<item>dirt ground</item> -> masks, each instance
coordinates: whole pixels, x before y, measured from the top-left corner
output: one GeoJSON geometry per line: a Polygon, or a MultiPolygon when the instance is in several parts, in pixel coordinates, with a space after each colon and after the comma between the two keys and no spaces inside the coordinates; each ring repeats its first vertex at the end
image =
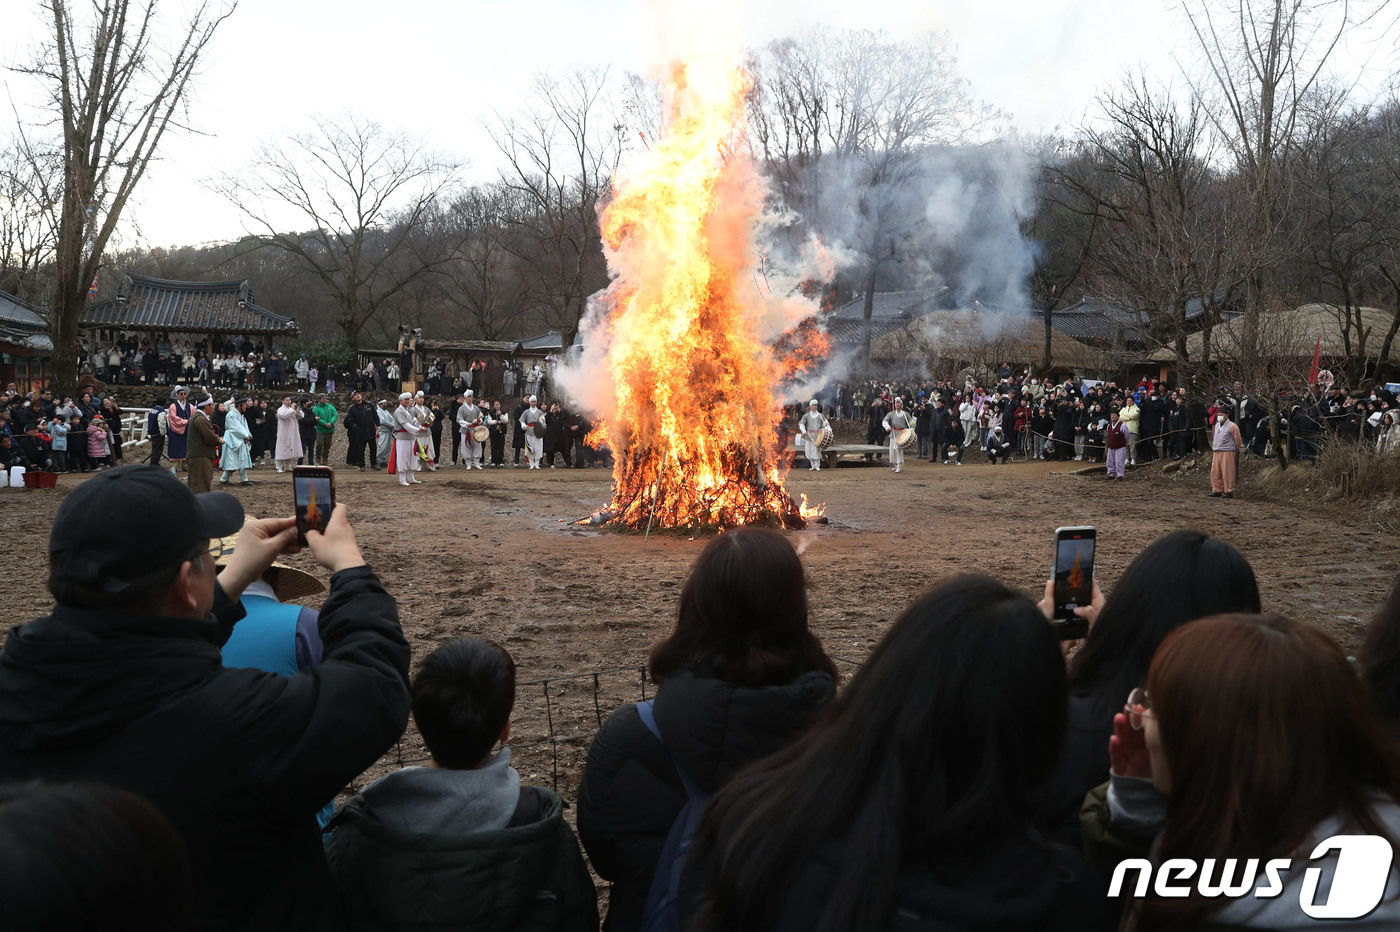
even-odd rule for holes
{"type": "MultiPolygon", "coordinates": [[[[995,576],[1039,596],[1050,565],[1054,527],[1090,523],[1099,529],[1098,577],[1106,589],[1140,549],[1164,532],[1190,526],[1231,541],[1250,559],[1259,577],[1266,607],[1319,624],[1351,650],[1400,568],[1400,551],[1390,533],[1361,512],[1340,512],[1263,499],[1252,491],[1248,468],[1237,499],[1212,499],[1202,470],[1171,477],[1156,466],[1139,469],[1120,484],[1070,473],[1079,464],[1029,463],[994,466],[970,459],[962,468],[912,461],[899,476],[882,466],[846,465],[814,474],[798,466],[788,488],[826,505],[830,523],[792,534],[805,546],[814,628],[845,670],[854,669],[900,610],[921,590],[953,573],[976,572],[995,576]]],[[[528,471],[522,467],[469,472],[449,467],[423,477],[423,484],[404,490],[385,474],[339,469],[337,484],[367,558],[399,602],[403,624],[417,658],[452,636],[471,633],[497,639],[514,654],[521,682],[512,743],[525,781],[555,786],[566,799],[574,798],[590,735],[613,708],[645,695],[641,672],[649,646],[669,629],[682,577],[706,539],[653,533],[649,539],[576,527],[571,523],[607,504],[610,474],[605,469],[528,471]]],[[[0,557],[7,568],[2,629],[47,612],[45,546],[58,502],[84,477],[62,476],[57,491],[0,490],[0,557]]],[[[257,486],[233,489],[252,515],[291,514],[291,478],[262,467],[253,471],[257,486]]],[[[400,744],[355,783],[354,788],[424,753],[412,728],[400,744]]],[[[306,554],[289,560],[326,577],[306,554]]]]}

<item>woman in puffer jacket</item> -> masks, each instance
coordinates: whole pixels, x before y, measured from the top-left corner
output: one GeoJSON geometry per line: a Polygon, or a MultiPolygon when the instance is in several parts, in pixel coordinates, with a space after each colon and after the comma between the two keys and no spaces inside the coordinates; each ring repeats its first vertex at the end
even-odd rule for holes
{"type": "Polygon", "coordinates": [[[660,738],[645,724],[636,704],[625,706],[610,717],[593,741],[579,793],[577,819],[580,838],[597,873],[613,883],[604,931],[631,932],[640,927],[652,876],[667,833],[688,799],[677,766],[705,793],[714,793],[739,769],[778,750],[803,733],[835,693],[836,669],[809,628],[804,570],[792,546],[777,532],[739,527],[715,538],[700,554],[682,590],[674,632],[650,651],[649,674],[658,687],[650,712],[660,738]]]}

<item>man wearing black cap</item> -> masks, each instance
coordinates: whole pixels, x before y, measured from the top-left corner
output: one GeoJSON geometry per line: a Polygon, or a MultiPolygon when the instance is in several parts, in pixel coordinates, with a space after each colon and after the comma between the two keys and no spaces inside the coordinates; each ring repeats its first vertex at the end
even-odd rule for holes
{"type": "Polygon", "coordinates": [[[142,794],[155,804],[181,835],[190,854],[198,929],[333,929],[344,925],[324,861],[315,812],[398,739],[407,721],[409,648],[403,639],[394,602],[364,562],[342,505],[336,507],[326,532],[306,535],[314,558],[333,573],[319,620],[323,660],[290,677],[222,666],[220,648],[243,613],[238,598],[284,552],[296,551],[294,517],[244,522],[241,504],[226,492],[197,496],[169,473],[146,464],[105,471],[71,491],[58,510],[51,532],[49,587],[58,603],[50,616],[13,628],[0,655],[0,781],[95,781],[142,794]],[[218,578],[210,541],[237,532],[236,548],[218,578]]]}

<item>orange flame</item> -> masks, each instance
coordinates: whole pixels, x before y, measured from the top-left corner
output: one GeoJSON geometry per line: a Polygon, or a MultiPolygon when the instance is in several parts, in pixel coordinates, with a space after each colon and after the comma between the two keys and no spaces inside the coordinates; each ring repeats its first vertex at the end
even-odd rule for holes
{"type": "Polygon", "coordinates": [[[308,501],[306,507],[306,523],[308,528],[320,530],[322,514],[317,501],[316,484],[313,482],[309,484],[308,501]]]}
{"type": "Polygon", "coordinates": [[[741,149],[750,79],[744,70],[720,59],[697,57],[669,69],[665,129],[614,178],[613,197],[601,214],[601,232],[616,279],[599,298],[616,407],[604,415],[593,436],[617,450],[610,520],[624,527],[693,528],[763,523],[799,526],[822,509],[795,502],[782,485],[791,457],[777,444],[777,427],[783,415],[776,395],[783,379],[812,370],[826,350],[825,336],[809,325],[786,334],[775,349],[764,336],[771,310],[755,284],[759,252],[754,239],[762,217],[765,188],[753,162],[741,149]]]}

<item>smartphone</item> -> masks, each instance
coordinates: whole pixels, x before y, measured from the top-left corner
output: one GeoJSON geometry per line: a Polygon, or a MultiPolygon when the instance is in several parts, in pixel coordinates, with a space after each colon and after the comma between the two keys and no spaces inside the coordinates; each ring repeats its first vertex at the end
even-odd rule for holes
{"type": "Polygon", "coordinates": [[[323,466],[298,466],[293,468],[293,480],[298,541],[301,545],[306,546],[306,533],[313,529],[323,533],[328,525],[335,502],[334,469],[323,466]]]}
{"type": "Polygon", "coordinates": [[[1058,527],[1055,533],[1054,585],[1052,629],[1060,640],[1072,640],[1086,637],[1088,629],[1088,620],[1075,614],[1074,609],[1091,604],[1096,540],[1096,528],[1090,526],[1058,527]]]}

